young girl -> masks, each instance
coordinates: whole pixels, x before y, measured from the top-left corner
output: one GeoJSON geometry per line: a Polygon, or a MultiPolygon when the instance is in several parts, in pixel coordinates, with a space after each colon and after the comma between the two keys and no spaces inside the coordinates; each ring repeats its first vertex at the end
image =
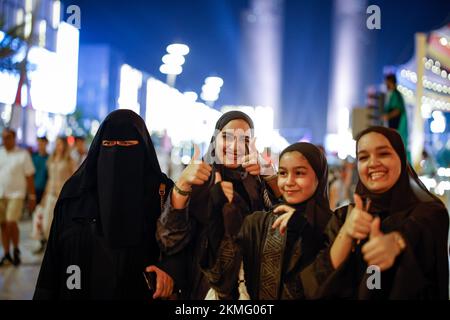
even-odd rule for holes
{"type": "Polygon", "coordinates": [[[395,130],[379,127],[372,127],[361,132],[357,139],[357,160],[359,180],[357,185],[354,206],[348,206],[338,209],[328,225],[327,230],[330,240],[334,242],[329,251],[331,262],[330,276],[320,290],[319,296],[328,298],[391,299],[448,299],[448,252],[447,241],[449,221],[447,210],[440,200],[427,190],[408,163],[405,149],[400,136],[395,130]],[[371,276],[376,277],[381,281],[372,280],[371,276]]]}
{"type": "MultiPolygon", "coordinates": [[[[285,149],[280,155],[278,178],[278,185],[283,197],[282,204],[269,211],[263,212],[255,212],[244,219],[241,228],[233,228],[234,224],[227,221],[242,221],[242,217],[225,210],[212,210],[216,214],[209,226],[209,239],[213,238],[222,228],[224,235],[219,251],[205,250],[202,260],[202,268],[211,285],[216,291],[221,299],[237,299],[239,295],[238,275],[241,263],[243,261],[245,282],[250,298],[255,300],[300,299],[310,298],[309,287],[316,277],[320,277],[321,267],[314,262],[318,253],[325,245],[324,229],[331,215],[327,191],[328,168],[325,156],[317,147],[308,143],[296,143],[285,149]]],[[[216,179],[216,185],[221,186],[220,179],[216,179]]]]}

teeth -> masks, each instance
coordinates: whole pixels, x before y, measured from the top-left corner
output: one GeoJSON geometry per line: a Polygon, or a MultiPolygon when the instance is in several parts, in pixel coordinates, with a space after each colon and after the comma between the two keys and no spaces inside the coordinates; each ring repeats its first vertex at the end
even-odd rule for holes
{"type": "Polygon", "coordinates": [[[370,176],[372,180],[376,180],[381,178],[386,175],[385,174],[384,172],[375,172],[377,173],[372,173],[370,176]]]}

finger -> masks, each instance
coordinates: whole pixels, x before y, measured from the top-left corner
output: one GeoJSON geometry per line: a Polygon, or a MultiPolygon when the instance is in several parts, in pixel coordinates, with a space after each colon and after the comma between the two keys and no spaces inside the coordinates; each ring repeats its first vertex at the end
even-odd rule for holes
{"type": "Polygon", "coordinates": [[[366,262],[370,265],[375,265],[381,268],[381,265],[384,265],[386,262],[386,258],[384,255],[378,254],[379,255],[369,258],[365,259],[366,262]]]}
{"type": "Polygon", "coordinates": [[[252,165],[256,165],[258,164],[258,160],[257,156],[253,155],[246,155],[242,157],[241,160],[242,165],[244,168],[252,165]]]}
{"type": "Polygon", "coordinates": [[[162,297],[164,298],[167,298],[169,296],[170,292],[170,285],[169,278],[167,274],[165,274],[163,280],[164,278],[164,289],[162,293],[162,297]]]}
{"type": "Polygon", "coordinates": [[[191,160],[192,163],[198,163],[202,162],[200,160],[200,150],[199,146],[195,143],[193,145],[194,150],[194,154],[191,160]]]}
{"type": "Polygon", "coordinates": [[[201,168],[208,171],[210,173],[212,170],[212,166],[205,162],[203,162],[200,164],[200,168],[201,168]]]}
{"type": "Polygon", "coordinates": [[[366,221],[370,224],[372,221],[374,217],[372,215],[365,211],[360,211],[360,217],[366,221]]]}
{"type": "Polygon", "coordinates": [[[191,183],[194,185],[202,185],[209,179],[204,180],[199,178],[194,178],[191,183]]]}
{"type": "Polygon", "coordinates": [[[216,172],[215,175],[215,184],[220,183],[218,182],[222,182],[222,178],[220,173],[218,172],[216,172]]]}
{"type": "Polygon", "coordinates": [[[273,212],[278,214],[287,212],[288,211],[292,210],[292,208],[286,205],[281,205],[277,207],[273,210],[273,212]]]}
{"type": "Polygon", "coordinates": [[[360,217],[356,217],[354,221],[355,228],[356,227],[362,227],[370,229],[368,231],[370,234],[371,222],[364,219],[360,217]]]}
{"type": "Polygon", "coordinates": [[[252,138],[251,139],[249,145],[249,152],[250,154],[254,154],[258,152],[256,146],[256,139],[258,138],[254,137],[252,138]]]}
{"type": "Polygon", "coordinates": [[[361,198],[358,194],[355,193],[354,196],[355,207],[360,210],[363,210],[363,202],[361,198]]]}
{"type": "Polygon", "coordinates": [[[154,299],[161,297],[162,294],[164,289],[164,285],[163,280],[160,273],[158,271],[157,274],[157,281],[156,288],[155,292],[153,296],[154,299]]]}
{"type": "Polygon", "coordinates": [[[260,170],[260,165],[258,164],[249,164],[247,165],[243,166],[243,167],[246,171],[250,173],[250,172],[255,171],[259,172],[260,170]]]}
{"type": "Polygon", "coordinates": [[[206,181],[210,178],[209,177],[208,175],[203,173],[199,171],[197,172],[196,173],[194,179],[199,179],[203,181],[206,181]]]}
{"type": "Polygon", "coordinates": [[[366,261],[377,262],[381,262],[382,260],[383,254],[384,253],[379,250],[375,249],[371,251],[370,251],[365,254],[364,253],[364,258],[366,261]]]}
{"type": "Polygon", "coordinates": [[[157,266],[152,265],[150,267],[149,265],[146,269],[147,272],[155,272],[160,270],[156,267],[157,266]]]}
{"type": "Polygon", "coordinates": [[[354,238],[359,240],[363,240],[367,238],[368,236],[369,235],[364,233],[358,232],[353,232],[355,233],[351,236],[354,238]]]}
{"type": "Polygon", "coordinates": [[[367,212],[369,212],[371,204],[371,199],[369,198],[367,198],[366,201],[365,209],[363,209],[367,212]]]}
{"type": "Polygon", "coordinates": [[[278,217],[272,225],[272,228],[275,229],[280,226],[280,225],[283,220],[283,216],[279,216],[281,217],[278,217]]]}
{"type": "Polygon", "coordinates": [[[363,254],[367,254],[374,251],[378,248],[380,244],[380,242],[373,239],[371,240],[370,240],[363,246],[362,250],[363,254]]]}
{"type": "Polygon", "coordinates": [[[281,235],[285,235],[284,234],[287,228],[287,225],[289,220],[286,216],[281,223],[280,227],[280,231],[281,235]]]}
{"type": "Polygon", "coordinates": [[[200,166],[198,170],[198,172],[200,172],[208,176],[208,179],[211,174],[211,170],[209,170],[205,168],[202,166],[200,166]]]}
{"type": "Polygon", "coordinates": [[[254,176],[256,176],[260,174],[261,172],[260,168],[258,165],[258,169],[252,170],[247,170],[248,173],[254,176]]]}
{"type": "Polygon", "coordinates": [[[363,226],[365,225],[356,225],[355,227],[355,231],[359,233],[363,233],[364,234],[369,235],[370,231],[370,227],[369,225],[363,226]]]}
{"type": "Polygon", "coordinates": [[[373,238],[382,236],[383,234],[380,229],[380,227],[381,221],[379,217],[376,217],[372,222],[371,226],[370,239],[374,239],[373,238]]]}

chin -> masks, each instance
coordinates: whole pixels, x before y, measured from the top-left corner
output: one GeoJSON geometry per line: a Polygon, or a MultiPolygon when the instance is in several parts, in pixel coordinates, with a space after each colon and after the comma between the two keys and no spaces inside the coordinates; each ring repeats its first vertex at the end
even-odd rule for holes
{"type": "Polygon", "coordinates": [[[392,188],[387,185],[379,183],[375,183],[374,185],[373,183],[368,185],[370,186],[367,189],[372,192],[375,193],[383,193],[389,190],[390,188],[392,188]]]}

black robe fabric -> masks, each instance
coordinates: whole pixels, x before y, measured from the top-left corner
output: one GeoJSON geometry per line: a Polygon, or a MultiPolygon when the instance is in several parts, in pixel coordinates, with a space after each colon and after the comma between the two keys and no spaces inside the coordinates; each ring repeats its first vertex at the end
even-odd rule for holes
{"type": "MultiPolygon", "coordinates": [[[[98,299],[114,300],[119,299],[131,299],[146,300],[152,298],[152,292],[147,288],[143,272],[148,265],[155,265],[168,273],[176,281],[181,281],[180,270],[183,262],[179,256],[166,257],[161,254],[155,238],[156,223],[161,211],[161,201],[159,190],[161,184],[165,184],[165,200],[173,185],[172,181],[161,172],[153,145],[143,119],[130,110],[117,110],[108,115],[100,127],[91,145],[88,156],[79,169],[65,184],[56,205],[48,243],[42,264],[33,298],[37,300],[98,299]],[[102,142],[115,125],[115,133],[119,134],[116,139],[127,139],[131,137],[119,136],[132,128],[145,151],[145,172],[143,176],[145,197],[144,203],[132,212],[126,213],[127,217],[111,217],[105,218],[108,212],[100,212],[98,193],[98,184],[106,182],[97,180],[97,162],[102,142]],[[74,282],[74,265],[79,272],[82,288],[72,288],[68,283],[74,282]],[[133,227],[133,230],[117,227],[122,223],[133,227]]],[[[121,208],[127,208],[122,203],[121,208]]]]}
{"type": "MultiPolygon", "coordinates": [[[[360,250],[367,241],[366,239],[355,245],[354,250],[349,256],[336,270],[331,269],[330,274],[319,290],[317,297],[328,299],[336,298],[347,299],[440,299],[445,300],[449,299],[449,289],[448,239],[449,217],[447,210],[440,200],[430,193],[421,182],[414,171],[407,162],[406,155],[400,136],[393,130],[381,127],[372,127],[360,133],[358,139],[368,133],[375,132],[383,135],[388,139],[400,158],[402,167],[402,171],[398,181],[389,191],[383,194],[372,194],[359,180],[356,191],[364,200],[371,198],[370,214],[379,216],[381,220],[381,232],[386,233],[394,231],[400,232],[406,242],[406,249],[399,255],[391,268],[381,273],[381,289],[368,290],[367,281],[372,273],[367,272],[367,265],[360,250]]],[[[327,227],[328,241],[332,244],[352,207],[346,206],[336,210],[327,227]]],[[[329,259],[329,250],[323,257],[329,259]]]]}
{"type": "MultiPolygon", "coordinates": [[[[234,169],[227,169],[222,165],[216,163],[214,148],[217,134],[230,120],[242,119],[249,123],[251,129],[253,124],[250,118],[242,112],[234,111],[224,114],[217,122],[215,135],[211,138],[211,143],[204,161],[212,165],[212,171],[209,180],[200,186],[193,186],[191,195],[186,208],[178,210],[173,208],[170,202],[171,194],[166,202],[164,209],[158,221],[157,238],[162,251],[171,256],[179,254],[185,256],[188,261],[184,274],[182,297],[186,299],[200,300],[204,299],[210,287],[200,268],[200,260],[206,246],[213,246],[217,251],[223,236],[218,232],[209,243],[207,229],[212,211],[213,202],[220,207],[220,213],[223,207],[228,212],[238,212],[245,216],[255,211],[267,209],[275,199],[263,179],[246,173],[242,168],[234,169]],[[221,173],[223,181],[231,181],[240,186],[234,189],[234,197],[232,203],[228,203],[222,191],[218,192],[214,182],[216,172],[221,173]]],[[[224,224],[219,224],[215,226],[219,230],[224,230],[224,224]]]]}
{"type": "MultiPolygon", "coordinates": [[[[328,245],[326,236],[324,232],[332,213],[329,207],[327,191],[328,169],[325,156],[319,149],[309,143],[298,143],[286,148],[280,155],[280,159],[284,153],[297,151],[307,158],[314,170],[318,179],[318,186],[313,196],[301,204],[288,204],[296,209],[288,224],[286,235],[281,235],[278,229],[272,229],[272,225],[279,216],[271,210],[255,212],[244,218],[239,232],[236,237],[229,233],[225,233],[217,251],[206,247],[201,260],[201,267],[212,288],[215,289],[220,299],[239,299],[238,279],[241,263],[243,261],[245,284],[251,300],[276,300],[309,299],[313,298],[318,287],[317,283],[323,282],[331,267],[330,259],[317,258],[318,254],[328,245]]],[[[215,214],[208,226],[210,234],[208,240],[214,239],[214,235],[220,234],[220,230],[217,226],[226,214],[215,214]]],[[[234,219],[241,220],[237,213],[234,219]]],[[[213,212],[220,212],[220,208],[216,208],[213,212]]]]}

